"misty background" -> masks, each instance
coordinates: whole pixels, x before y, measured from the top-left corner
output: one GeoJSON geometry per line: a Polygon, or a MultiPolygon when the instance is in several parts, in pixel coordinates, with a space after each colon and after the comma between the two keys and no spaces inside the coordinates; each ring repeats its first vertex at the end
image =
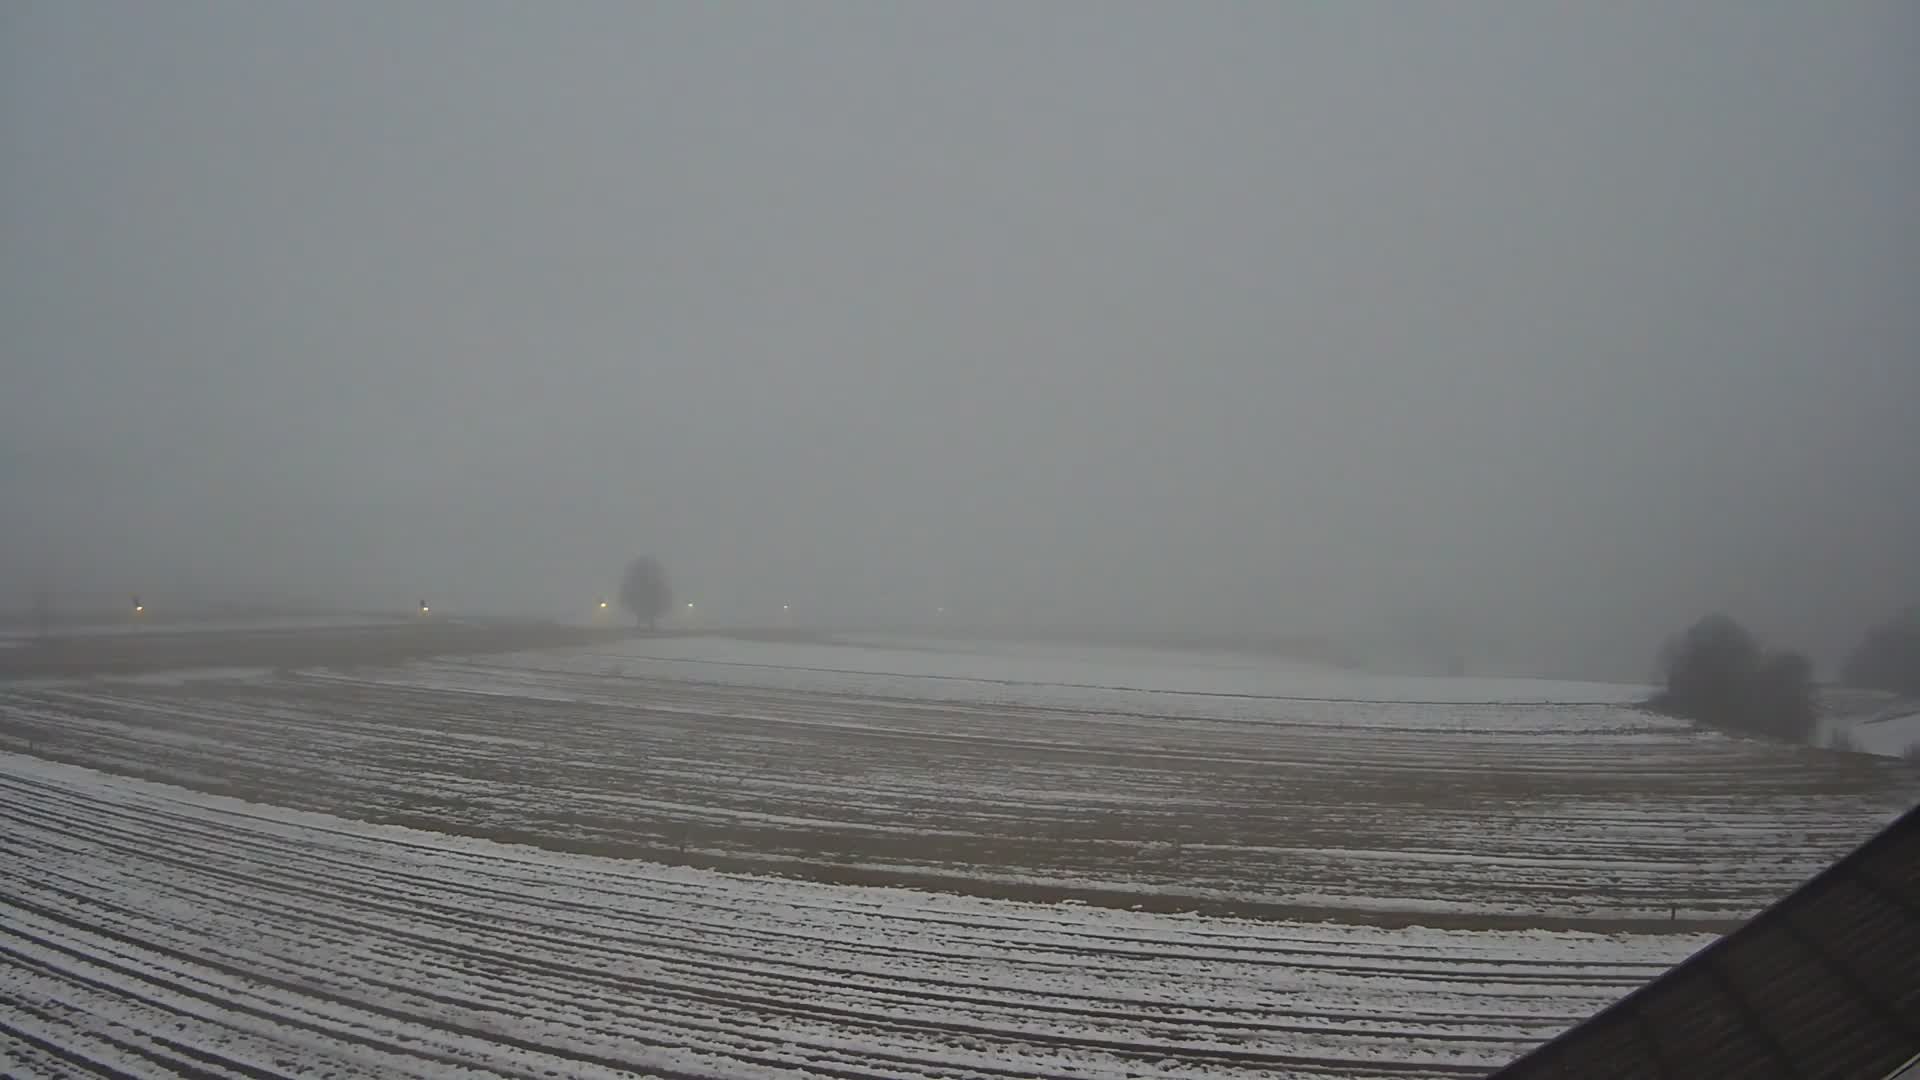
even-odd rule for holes
{"type": "Polygon", "coordinates": [[[0,607],[24,608],[38,586],[75,605],[140,592],[176,603],[240,603],[562,613],[612,593],[628,557],[651,552],[712,619],[913,622],[940,606],[965,625],[1253,630],[1353,637],[1436,634],[1477,658],[1559,672],[1642,676],[1661,635],[1713,609],[1828,661],[1920,588],[1920,5],[1722,2],[1681,5],[1109,4],[6,4],[0,22],[0,607]]]}

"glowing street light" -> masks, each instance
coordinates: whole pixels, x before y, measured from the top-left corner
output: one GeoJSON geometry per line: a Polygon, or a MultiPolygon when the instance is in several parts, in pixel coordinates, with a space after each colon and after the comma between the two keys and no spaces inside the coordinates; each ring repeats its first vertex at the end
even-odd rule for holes
{"type": "Polygon", "coordinates": [[[426,601],[422,599],[419,604],[419,612],[421,615],[425,615],[429,614],[431,609],[426,601]]]}
{"type": "Polygon", "coordinates": [[[609,608],[609,602],[604,600],[598,602],[598,609],[605,610],[609,608]]]}
{"type": "Polygon", "coordinates": [[[131,598],[132,610],[135,615],[144,614],[145,608],[139,597],[136,595],[131,598]]]}

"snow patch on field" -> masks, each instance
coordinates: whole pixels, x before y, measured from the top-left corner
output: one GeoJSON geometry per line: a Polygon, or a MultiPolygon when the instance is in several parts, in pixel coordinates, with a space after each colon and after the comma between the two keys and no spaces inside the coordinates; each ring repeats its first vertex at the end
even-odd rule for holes
{"type": "Polygon", "coordinates": [[[1819,699],[1823,717],[1813,742],[1824,747],[1835,734],[1843,732],[1859,752],[1900,758],[1911,748],[1920,746],[1920,700],[1877,691],[1838,688],[1825,690],[1819,699]]]}
{"type": "Polygon", "coordinates": [[[1904,756],[1909,750],[1920,746],[1920,706],[1915,706],[1912,712],[1850,723],[1843,721],[1827,725],[1826,731],[1843,730],[1861,752],[1878,755],[1896,757],[1904,756]]]}

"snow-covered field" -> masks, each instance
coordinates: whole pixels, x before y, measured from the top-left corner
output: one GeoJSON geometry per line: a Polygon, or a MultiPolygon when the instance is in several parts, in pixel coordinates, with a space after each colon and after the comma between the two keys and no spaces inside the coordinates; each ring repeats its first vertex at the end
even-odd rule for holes
{"type": "Polygon", "coordinates": [[[97,1069],[218,1076],[581,1076],[1092,1077],[1217,1075],[1474,1076],[1559,1030],[1708,941],[1708,937],[1404,929],[1230,920],[817,884],[565,854],[295,812],[0,753],[0,845],[7,859],[0,938],[0,1051],[10,1074],[57,1075],[97,1069]]]}
{"type": "Polygon", "coordinates": [[[585,647],[377,668],[206,679],[15,683],[0,688],[0,738],[49,758],[321,812],[578,850],[991,895],[1267,915],[1491,926],[1620,926],[1647,919],[1723,927],[1778,896],[1908,806],[1920,784],[1908,764],[1724,738],[1616,703],[1638,688],[1469,680],[1481,700],[1461,702],[1447,679],[1391,680],[1180,654],[1008,656],[979,651],[752,643],[713,638],[631,638],[585,647]]]}
{"type": "Polygon", "coordinates": [[[1899,710],[1859,722],[1848,727],[1848,735],[1860,752],[1889,756],[1913,754],[1920,748],[1920,705],[1909,704],[1899,710]]]}
{"type": "Polygon", "coordinates": [[[1645,699],[1650,689],[1641,685],[1504,678],[1389,676],[1249,654],[918,636],[845,639],[847,644],[768,642],[716,637],[631,639],[590,654],[596,659],[621,654],[643,657],[660,673],[753,686],[840,690],[856,685],[904,688],[915,696],[1000,697],[1031,704],[1036,696],[1059,696],[1077,703],[1098,700],[1098,691],[1153,692],[1157,695],[1413,702],[1628,703],[1645,699]],[[941,690],[940,681],[966,684],[941,690]]]}
{"type": "Polygon", "coordinates": [[[1515,680],[1388,679],[1239,656],[921,640],[836,645],[635,637],[572,648],[388,666],[0,683],[0,1052],[29,1076],[98,1064],[137,1074],[204,1069],[206,1075],[585,1075],[626,1068],[666,1076],[913,1076],[1476,1075],[1642,982],[1849,849],[1920,796],[1920,769],[1897,760],[1726,738],[1633,709],[1644,688],[1515,680]]]}
{"type": "Polygon", "coordinates": [[[1867,690],[1832,689],[1822,695],[1823,714],[1821,727],[1814,740],[1817,745],[1827,745],[1837,732],[1858,752],[1897,757],[1920,750],[1920,701],[1887,693],[1867,690]]]}

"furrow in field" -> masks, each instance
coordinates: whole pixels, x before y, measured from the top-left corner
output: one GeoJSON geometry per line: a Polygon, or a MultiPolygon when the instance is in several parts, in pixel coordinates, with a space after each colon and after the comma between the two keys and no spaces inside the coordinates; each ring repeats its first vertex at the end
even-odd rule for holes
{"type": "MultiPolygon", "coordinates": [[[[1516,956],[1479,956],[1480,968],[1461,965],[1457,950],[1369,947],[1345,941],[1332,953],[1313,939],[1214,933],[1182,935],[1181,955],[1211,962],[1242,960],[1303,968],[1431,974],[1472,978],[1527,978],[1530,968],[1552,968],[1554,961],[1516,956]],[[1207,942],[1197,949],[1187,942],[1207,942]]],[[[281,842],[264,833],[202,827],[195,818],[170,814],[163,808],[145,808],[138,814],[95,811],[90,836],[113,836],[132,846],[144,842],[151,828],[162,828],[175,848],[196,865],[215,866],[234,858],[244,866],[269,866],[278,880],[299,883],[366,870],[354,859],[329,857],[325,845],[281,842]],[[133,832],[114,829],[113,819],[127,823],[133,832]]],[[[1000,918],[984,923],[889,911],[890,922],[912,917],[918,933],[957,932],[936,942],[942,956],[954,956],[970,932],[990,935],[995,945],[1109,959],[1129,955],[1164,955],[1168,945],[1149,940],[1150,952],[1121,947],[1140,944],[1140,937],[1091,933],[1044,918],[1000,918]],[[1047,934],[1033,942],[1024,924],[1038,924],[1047,934]]],[[[564,896],[591,899],[596,895],[630,898],[637,889],[657,905],[645,917],[663,926],[662,908],[672,912],[693,940],[720,941],[728,933],[727,908],[689,896],[687,889],[631,876],[601,882],[569,880],[564,896]],[[695,919],[680,912],[702,909],[709,914],[695,919]]],[[[491,866],[461,879],[487,881],[506,876],[503,883],[479,889],[422,874],[381,870],[381,896],[405,897],[419,891],[425,902],[470,891],[481,901],[507,902],[545,884],[535,877],[507,875],[491,866]]],[[[11,810],[16,817],[33,818],[54,834],[68,825],[70,814],[95,809],[78,803],[58,810],[44,804],[61,802],[58,793],[39,792],[40,808],[11,810]]],[[[815,917],[837,926],[866,914],[839,904],[821,905],[787,901],[792,924],[804,927],[815,917]]],[[[1585,968],[1588,978],[1612,974],[1636,982],[1664,968],[1663,962],[1609,964],[1608,970],[1585,968]]],[[[592,903],[544,897],[537,924],[550,924],[554,908],[599,911],[592,903]]],[[[765,948],[767,936],[812,941],[798,932],[759,930],[754,948],[765,948]]],[[[873,952],[897,961],[898,949],[890,946],[873,952]]]]}
{"type": "MultiPolygon", "coordinates": [[[[977,997],[965,998],[952,994],[945,994],[936,989],[931,991],[924,983],[911,988],[912,994],[922,1000],[929,998],[939,998],[956,1002],[978,1003],[984,1000],[977,997]]],[[[1046,1011],[1044,1006],[1036,1007],[1034,1002],[1027,1000],[1016,1003],[1022,1011],[1046,1011]]],[[[1497,991],[1501,975],[1493,971],[1488,971],[1482,978],[1497,980],[1489,985],[1490,992],[1497,991]]],[[[727,971],[727,977],[737,984],[747,973],[735,971],[727,971]]],[[[1188,980],[1185,985],[1189,992],[1204,984],[1204,980],[1188,980]]],[[[1607,981],[1596,971],[1589,981],[1596,984],[1607,981]]],[[[1135,1008],[1149,1005],[1147,1001],[1134,1001],[1126,1003],[1135,1008]]],[[[295,897],[295,902],[313,903],[311,899],[295,897]]],[[[551,939],[551,944],[556,946],[568,944],[557,939],[551,939]]],[[[527,940],[524,935],[516,933],[515,938],[523,941],[527,940]]],[[[1264,1026],[1257,1024],[1239,1024],[1243,1027],[1251,1026],[1255,1027],[1264,1026]]],[[[1514,979],[1514,983],[1523,984],[1528,980],[1514,979]]],[[[1169,1021],[1180,1021],[1180,1017],[1169,1017],[1169,1021]]],[[[1068,1009],[1060,1008],[1055,1011],[1072,1012],[1068,1009]]],[[[1223,1017],[1231,1024],[1231,1016],[1223,1017]]],[[[807,987],[797,987],[793,989],[805,990],[807,987]]],[[[626,950],[615,950],[624,954],[626,950]]],[[[604,950],[605,946],[595,946],[604,950]]],[[[1269,1022],[1266,1026],[1274,1026],[1269,1022]]],[[[808,980],[818,982],[818,979],[808,980]]],[[[1219,1006],[1215,1006],[1216,1013],[1219,1006]]]]}
{"type": "MultiPolygon", "coordinates": [[[[15,866],[6,936],[14,970],[134,987],[143,1031],[170,1010],[272,1041],[276,1023],[305,1024],[301,1040],[350,1038],[429,1046],[464,1063],[472,1041],[520,1040],[530,1055],[577,1046],[565,1067],[616,1066],[645,1044],[678,1061],[707,1053],[773,1075],[1115,1075],[1196,1068],[1388,1075],[1467,1075],[1508,1055],[1608,993],[1609,942],[1578,943],[1561,969],[1465,959],[1463,970],[1555,974],[1537,987],[1518,977],[1470,1006],[1452,981],[1386,965],[1337,964],[1343,943],[1391,955],[1394,933],[1282,927],[1263,952],[1257,923],[1238,928],[1239,947],[1222,951],[1219,923],[1074,909],[1035,914],[1020,905],[749,879],[576,858],[295,815],[42,765],[10,773],[1,794],[15,866]],[[1097,949],[1133,929],[1151,933],[1154,947],[1097,949]],[[901,958],[892,966],[859,947],[875,935],[901,958]],[[1414,1009],[1395,1025],[1392,1007],[1354,1008],[1381,995],[1414,1009]],[[269,1017],[242,1015],[239,1002],[274,1001],[269,1017]],[[1327,961],[1316,969],[1304,944],[1318,937],[1327,961]],[[1486,1015],[1490,1000],[1515,1008],[1505,1019],[1486,1015]],[[756,1035],[782,1031],[779,1047],[756,1035]]],[[[685,1075],[746,1075],[714,1058],[685,1075]]],[[[251,1050],[227,1056],[251,1067],[272,1067],[251,1050]]],[[[1493,936],[1491,946],[1523,952],[1514,937],[1493,936]]],[[[324,1051],[348,1062],[366,1047],[324,1051]]]]}
{"type": "Polygon", "coordinates": [[[1672,916],[1722,926],[1756,909],[1856,842],[1905,804],[1889,766],[1705,735],[1619,705],[1320,700],[1276,695],[1171,695],[1093,685],[887,676],[828,665],[733,665],[644,658],[604,646],[394,668],[165,685],[101,683],[0,689],[0,727],[52,757],[308,809],[582,850],[793,872],[833,880],[913,883],[1009,897],[1061,889],[1104,904],[1133,892],[1154,906],[1407,919],[1476,912],[1491,920],[1634,925],[1672,916]]]}

